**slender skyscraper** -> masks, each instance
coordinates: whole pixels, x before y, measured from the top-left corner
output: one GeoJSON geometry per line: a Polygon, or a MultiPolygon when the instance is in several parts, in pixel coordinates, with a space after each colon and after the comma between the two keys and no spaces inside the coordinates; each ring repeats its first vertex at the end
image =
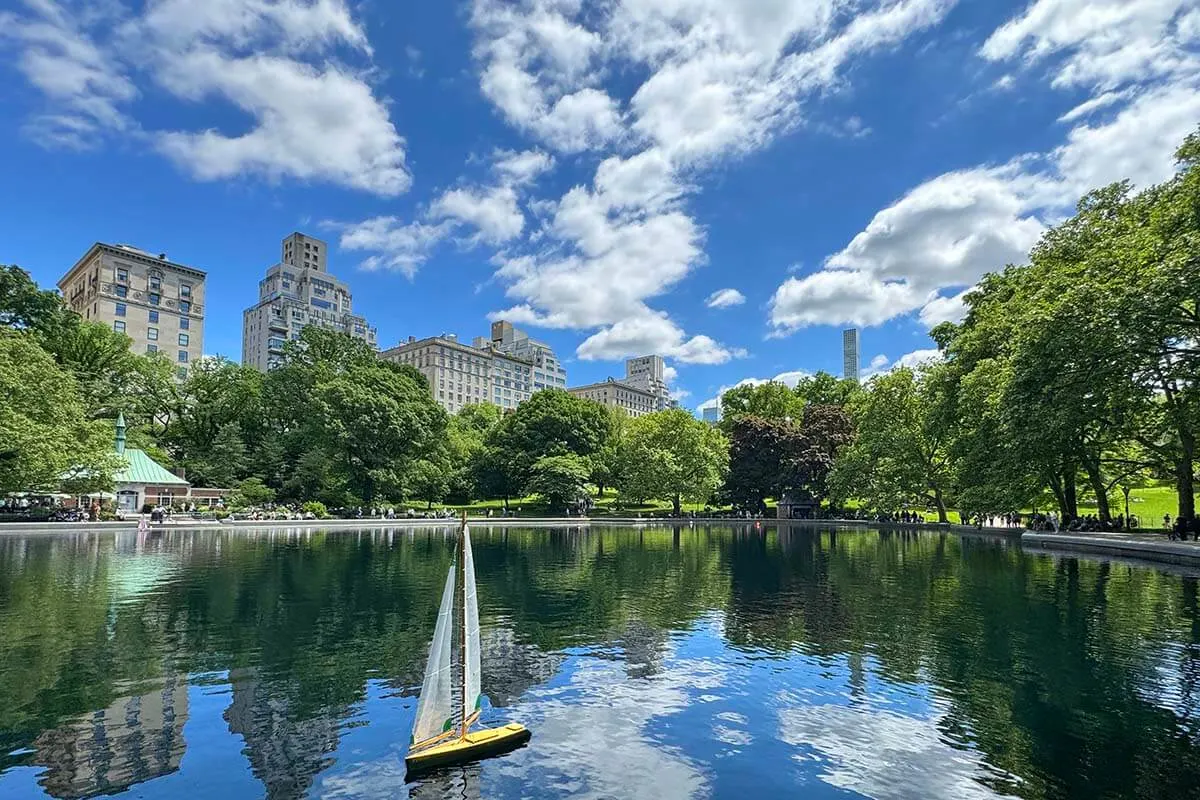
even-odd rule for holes
{"type": "Polygon", "coordinates": [[[844,378],[857,380],[860,374],[859,361],[859,341],[857,329],[851,329],[843,330],[843,370],[844,378]]]}

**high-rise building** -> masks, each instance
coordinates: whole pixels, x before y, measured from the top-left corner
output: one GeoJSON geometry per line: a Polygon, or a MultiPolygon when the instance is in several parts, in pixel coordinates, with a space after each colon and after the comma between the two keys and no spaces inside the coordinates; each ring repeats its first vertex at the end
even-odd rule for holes
{"type": "Polygon", "coordinates": [[[160,352],[175,364],[178,377],[186,377],[188,366],[202,357],[206,272],[168,260],[166,254],[155,255],[128,245],[95,243],[57,283],[68,306],[85,319],[107,325],[131,338],[134,351],[144,353],[160,352]]]}
{"type": "Polygon", "coordinates": [[[721,414],[720,399],[714,405],[708,406],[701,409],[701,418],[704,422],[715,425],[721,421],[721,414]]]}
{"type": "Polygon", "coordinates": [[[665,363],[662,357],[657,355],[649,355],[626,360],[626,375],[624,383],[655,396],[655,410],[664,410],[674,405],[670,395],[670,391],[665,380],[665,363]]]}
{"type": "MultiPolygon", "coordinates": [[[[493,322],[491,329],[491,346],[500,352],[533,363],[533,392],[549,388],[566,388],[567,379],[566,372],[551,347],[546,343],[533,339],[507,321],[501,320],[493,322]]],[[[477,346],[481,344],[481,337],[474,342],[477,346]]]]}
{"type": "Polygon", "coordinates": [[[568,389],[569,394],[598,402],[605,406],[622,408],[632,417],[638,417],[658,410],[658,399],[655,395],[622,381],[610,377],[604,381],[568,389]]]}
{"type": "Polygon", "coordinates": [[[858,329],[852,329],[843,330],[843,376],[847,379],[858,380],[860,374],[859,343],[858,329]]]}
{"type": "Polygon", "coordinates": [[[244,312],[242,363],[266,371],[282,363],[283,346],[290,339],[297,339],[305,325],[315,325],[344,333],[377,347],[377,332],[363,317],[354,313],[352,307],[352,294],[348,285],[327,271],[327,246],[325,241],[294,232],[282,241],[280,262],[270,267],[260,282],[258,303],[244,312]]]}
{"type": "Polygon", "coordinates": [[[481,337],[474,347],[462,344],[453,333],[418,340],[414,337],[381,353],[380,358],[394,363],[410,365],[419,371],[428,381],[433,399],[449,413],[455,413],[467,405],[489,401],[507,410],[514,408],[532,395],[534,364],[530,361],[502,353],[481,337]]]}

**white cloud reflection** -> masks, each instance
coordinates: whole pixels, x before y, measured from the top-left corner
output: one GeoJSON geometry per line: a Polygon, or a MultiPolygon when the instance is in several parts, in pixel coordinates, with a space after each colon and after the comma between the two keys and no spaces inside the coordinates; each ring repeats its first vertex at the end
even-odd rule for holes
{"type": "Polygon", "coordinates": [[[978,753],[953,747],[944,741],[937,726],[943,714],[939,712],[930,718],[910,717],[879,708],[857,708],[827,704],[786,708],[779,712],[780,738],[790,745],[811,747],[825,762],[819,777],[827,783],[878,800],[897,800],[913,798],[945,798],[949,800],[991,800],[1014,797],[991,788],[982,781],[989,780],[1011,783],[1020,780],[987,765],[978,753]]]}

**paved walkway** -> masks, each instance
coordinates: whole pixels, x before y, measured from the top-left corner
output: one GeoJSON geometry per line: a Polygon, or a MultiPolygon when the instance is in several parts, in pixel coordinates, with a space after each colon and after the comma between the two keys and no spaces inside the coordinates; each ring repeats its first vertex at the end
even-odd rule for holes
{"type": "Polygon", "coordinates": [[[1048,549],[1110,554],[1179,564],[1200,565],[1200,542],[1169,541],[1165,534],[1141,533],[1110,533],[1096,532],[1042,533],[1026,532],[1021,537],[1022,545],[1029,548],[1038,547],[1048,549]]]}

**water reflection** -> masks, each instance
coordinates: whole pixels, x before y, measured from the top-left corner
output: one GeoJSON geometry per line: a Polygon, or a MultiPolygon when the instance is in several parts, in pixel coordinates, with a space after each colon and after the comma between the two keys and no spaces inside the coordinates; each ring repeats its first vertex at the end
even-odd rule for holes
{"type": "Polygon", "coordinates": [[[483,687],[492,702],[488,720],[522,720],[536,732],[531,746],[500,759],[404,785],[403,758],[442,581],[454,552],[447,528],[378,528],[331,532],[297,529],[0,537],[0,797],[109,795],[135,786],[144,797],[344,797],[725,797],[741,795],[911,797],[1198,797],[1200,637],[1196,579],[1191,573],[1024,553],[1006,541],[932,534],[747,525],[627,529],[478,529],[474,538],[483,628],[483,687]]]}
{"type": "Polygon", "coordinates": [[[59,798],[80,798],[103,794],[114,794],[134,785],[177,771],[186,748],[182,730],[188,718],[188,697],[186,683],[172,675],[161,688],[141,694],[118,699],[106,708],[82,715],[37,736],[33,744],[37,763],[46,768],[39,781],[47,794],[59,798]]]}

